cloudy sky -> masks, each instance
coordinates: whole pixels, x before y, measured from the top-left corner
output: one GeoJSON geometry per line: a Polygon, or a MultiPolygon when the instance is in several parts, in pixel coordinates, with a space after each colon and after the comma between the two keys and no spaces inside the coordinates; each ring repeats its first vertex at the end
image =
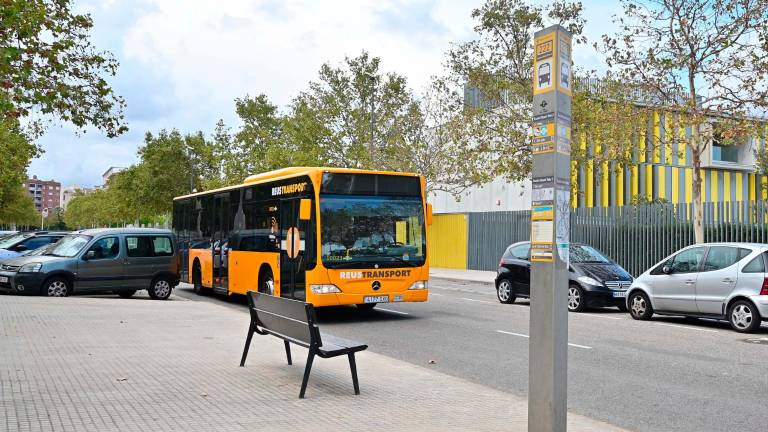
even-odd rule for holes
{"type": "MultiPolygon", "coordinates": [[[[115,90],[126,99],[129,132],[116,139],[109,139],[95,130],[78,137],[68,125],[52,127],[40,142],[46,152],[30,166],[29,174],[71,185],[91,186],[101,184],[101,174],[111,166],[126,166],[136,162],[136,151],[147,131],[176,128],[184,132],[211,131],[219,118],[236,127],[233,98],[264,93],[282,108],[315,77],[320,65],[325,62],[337,63],[364,50],[382,58],[382,68],[407,76],[411,87],[417,91],[424,88],[432,75],[440,73],[444,53],[451,43],[473,39],[471,10],[482,5],[482,0],[193,0],[74,0],[77,11],[91,13],[95,23],[92,40],[98,48],[111,51],[121,64],[118,75],[112,80],[115,90]]],[[[597,41],[601,34],[613,31],[609,18],[619,11],[615,1],[584,1],[588,23],[586,34],[591,41],[597,41]]],[[[581,46],[574,49],[574,63],[590,69],[602,69],[600,57],[591,47],[581,46]]]]}

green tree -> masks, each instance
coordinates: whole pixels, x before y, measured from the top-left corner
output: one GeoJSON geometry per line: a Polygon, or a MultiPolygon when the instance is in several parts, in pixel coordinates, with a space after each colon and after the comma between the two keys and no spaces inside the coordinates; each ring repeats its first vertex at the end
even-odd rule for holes
{"type": "MultiPolygon", "coordinates": [[[[487,0],[481,7],[472,11],[472,17],[476,22],[477,39],[455,45],[446,55],[446,76],[437,79],[441,87],[448,90],[463,100],[466,91],[475,94],[475,103],[461,106],[452,124],[454,129],[451,135],[465,145],[486,168],[475,177],[481,184],[501,175],[512,182],[527,178],[531,168],[530,147],[529,143],[531,118],[533,61],[533,33],[543,27],[546,22],[561,24],[574,35],[577,41],[583,41],[581,34],[584,23],[581,3],[555,2],[546,7],[529,5],[523,0],[487,0]]],[[[447,107],[455,110],[456,103],[447,107]]]]}
{"type": "Polygon", "coordinates": [[[0,225],[33,226],[39,226],[40,220],[40,214],[36,211],[33,200],[24,188],[17,182],[14,187],[5,192],[0,209],[0,225]]]}
{"type": "Polygon", "coordinates": [[[285,157],[293,148],[282,143],[283,118],[278,111],[278,107],[270,102],[266,95],[262,94],[255,97],[246,96],[235,100],[235,106],[236,112],[242,124],[238,131],[233,136],[220,122],[217,126],[213,140],[219,159],[223,161],[223,177],[229,184],[241,182],[250,175],[286,166],[281,164],[291,161],[291,157],[285,157]]]}
{"type": "Polygon", "coordinates": [[[20,186],[26,179],[26,171],[31,159],[39,154],[39,148],[28,139],[19,126],[19,122],[15,119],[5,119],[0,121],[0,166],[0,213],[17,197],[20,186]]]}
{"type": "Polygon", "coordinates": [[[288,121],[286,141],[291,143],[294,155],[301,155],[298,160],[312,159],[316,162],[333,166],[364,168],[387,168],[392,166],[392,158],[396,156],[387,150],[392,144],[402,143],[402,130],[407,128],[407,123],[413,119],[411,115],[415,102],[404,77],[395,73],[381,73],[380,68],[380,59],[364,52],[355,58],[346,58],[343,66],[335,67],[327,63],[321,66],[317,81],[310,82],[308,89],[300,94],[293,102],[288,121]]]}
{"type": "Polygon", "coordinates": [[[624,15],[614,19],[620,28],[616,35],[604,35],[602,46],[610,66],[615,69],[624,82],[645,98],[646,102],[681,114],[683,124],[691,127],[691,135],[675,137],[691,151],[693,171],[694,230],[696,243],[704,242],[701,158],[716,139],[726,144],[755,126],[748,116],[768,106],[768,28],[765,21],[768,16],[768,2],[760,0],[665,0],[643,1],[623,0],[624,15]]]}
{"type": "Polygon", "coordinates": [[[95,50],[89,39],[89,33],[93,25],[90,15],[73,14],[70,0],[5,0],[0,3],[0,119],[27,117],[34,111],[53,116],[82,128],[91,125],[103,130],[111,137],[118,135],[126,130],[123,118],[124,100],[114,93],[103,76],[114,76],[119,65],[109,52],[95,50]]]}

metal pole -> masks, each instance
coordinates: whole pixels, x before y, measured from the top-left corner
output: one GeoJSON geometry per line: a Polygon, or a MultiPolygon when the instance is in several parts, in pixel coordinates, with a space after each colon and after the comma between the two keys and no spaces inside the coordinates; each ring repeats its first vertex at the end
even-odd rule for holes
{"type": "Polygon", "coordinates": [[[529,357],[528,427],[529,432],[558,432],[566,430],[567,407],[568,277],[570,230],[570,197],[571,91],[572,85],[571,62],[571,34],[559,25],[554,25],[536,33],[534,43],[533,105],[531,249],[531,291],[529,357]]]}

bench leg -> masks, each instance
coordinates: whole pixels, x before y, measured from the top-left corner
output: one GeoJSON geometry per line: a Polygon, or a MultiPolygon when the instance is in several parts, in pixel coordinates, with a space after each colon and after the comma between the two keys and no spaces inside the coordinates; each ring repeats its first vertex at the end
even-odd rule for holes
{"type": "Polygon", "coordinates": [[[308,355],[304,373],[303,379],[299,396],[300,399],[304,397],[312,365],[315,354],[315,352],[310,348],[308,355]]]}
{"type": "Polygon", "coordinates": [[[288,365],[292,365],[292,361],[291,354],[290,345],[288,341],[286,340],[284,340],[285,349],[287,357],[287,361],[288,365]]]}
{"type": "Polygon", "coordinates": [[[356,364],[355,359],[355,353],[349,353],[348,356],[353,382],[354,391],[355,395],[360,395],[358,380],[356,364]]]}
{"type": "Polygon", "coordinates": [[[254,331],[252,325],[249,325],[248,335],[247,336],[241,360],[240,367],[244,366],[249,349],[250,344],[253,336],[254,331]]]}

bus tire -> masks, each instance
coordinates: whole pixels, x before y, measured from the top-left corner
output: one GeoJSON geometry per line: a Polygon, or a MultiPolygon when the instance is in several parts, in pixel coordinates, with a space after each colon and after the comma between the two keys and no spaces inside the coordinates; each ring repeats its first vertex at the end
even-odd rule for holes
{"type": "Polygon", "coordinates": [[[259,274],[258,292],[270,295],[274,295],[274,277],[272,271],[268,266],[264,266],[259,274]]]}
{"type": "Polygon", "coordinates": [[[193,292],[199,295],[207,295],[207,290],[203,287],[202,282],[202,277],[199,262],[195,261],[193,268],[192,276],[193,284],[193,292]]]}

